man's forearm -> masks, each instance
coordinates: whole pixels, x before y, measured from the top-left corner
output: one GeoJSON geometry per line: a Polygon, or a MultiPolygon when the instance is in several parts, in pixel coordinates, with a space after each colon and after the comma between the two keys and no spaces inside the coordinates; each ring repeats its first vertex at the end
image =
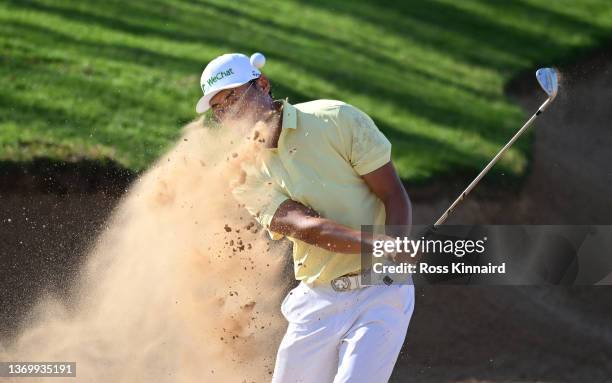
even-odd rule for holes
{"type": "MultiPolygon", "coordinates": [[[[387,224],[386,234],[393,238],[410,236],[412,227],[412,208],[410,200],[408,196],[405,192],[394,195],[384,202],[386,213],[386,226],[387,224]]],[[[396,262],[416,264],[420,260],[420,256],[416,257],[413,255],[406,253],[400,253],[393,257],[396,262]]]]}
{"type": "Polygon", "coordinates": [[[362,232],[336,222],[325,218],[318,217],[316,218],[309,218],[307,223],[301,229],[291,233],[286,234],[312,245],[331,251],[339,253],[352,254],[357,254],[361,253],[362,239],[366,247],[366,250],[371,250],[373,243],[373,237],[366,235],[362,237],[362,232]]]}
{"type": "Polygon", "coordinates": [[[387,234],[394,237],[397,236],[408,236],[410,233],[412,222],[412,208],[410,200],[407,194],[405,193],[399,193],[392,196],[384,202],[386,214],[386,219],[385,224],[388,226],[402,226],[395,228],[396,230],[387,229],[387,234]]]}
{"type": "Polygon", "coordinates": [[[368,251],[372,250],[374,240],[392,238],[385,236],[368,234],[344,225],[327,218],[320,216],[318,212],[295,201],[287,200],[280,205],[275,214],[270,224],[270,230],[284,235],[333,252],[349,254],[359,254],[362,249],[362,242],[365,246],[363,250],[368,251]]]}

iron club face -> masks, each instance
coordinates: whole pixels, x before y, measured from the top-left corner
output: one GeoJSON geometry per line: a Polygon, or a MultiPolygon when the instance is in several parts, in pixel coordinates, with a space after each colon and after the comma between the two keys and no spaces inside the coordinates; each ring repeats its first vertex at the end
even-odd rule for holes
{"type": "Polygon", "coordinates": [[[547,94],[551,100],[555,98],[557,94],[558,90],[558,75],[556,70],[552,68],[541,68],[536,71],[536,77],[538,82],[542,88],[547,94]]]}

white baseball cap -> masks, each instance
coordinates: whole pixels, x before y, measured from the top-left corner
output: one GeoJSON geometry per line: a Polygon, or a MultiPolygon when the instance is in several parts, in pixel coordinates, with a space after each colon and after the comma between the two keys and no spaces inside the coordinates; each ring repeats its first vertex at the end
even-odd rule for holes
{"type": "Polygon", "coordinates": [[[265,57],[260,53],[254,53],[250,58],[243,54],[234,53],[232,54],[225,54],[214,59],[206,66],[202,74],[200,82],[201,88],[204,94],[199,100],[196,106],[196,113],[205,113],[210,107],[209,102],[219,91],[240,86],[260,76],[261,72],[259,70],[265,63],[265,57]]]}

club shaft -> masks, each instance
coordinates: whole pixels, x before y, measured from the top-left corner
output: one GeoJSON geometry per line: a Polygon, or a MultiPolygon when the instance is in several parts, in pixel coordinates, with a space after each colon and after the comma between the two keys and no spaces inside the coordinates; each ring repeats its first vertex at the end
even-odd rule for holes
{"type": "Polygon", "coordinates": [[[508,142],[493,158],[471,183],[467,187],[452,204],[434,224],[434,227],[441,225],[446,221],[451,213],[465,198],[488,172],[514,143],[529,127],[533,122],[546,108],[551,101],[549,97],[538,109],[512,138],[508,142]]]}

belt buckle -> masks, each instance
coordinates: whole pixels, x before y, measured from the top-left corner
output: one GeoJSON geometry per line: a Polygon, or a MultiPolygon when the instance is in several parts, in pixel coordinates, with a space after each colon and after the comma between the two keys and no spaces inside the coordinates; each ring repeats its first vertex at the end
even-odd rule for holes
{"type": "Polygon", "coordinates": [[[337,278],[336,278],[331,281],[331,286],[335,292],[343,292],[349,290],[351,286],[351,282],[349,277],[347,276],[342,276],[337,278]]]}

